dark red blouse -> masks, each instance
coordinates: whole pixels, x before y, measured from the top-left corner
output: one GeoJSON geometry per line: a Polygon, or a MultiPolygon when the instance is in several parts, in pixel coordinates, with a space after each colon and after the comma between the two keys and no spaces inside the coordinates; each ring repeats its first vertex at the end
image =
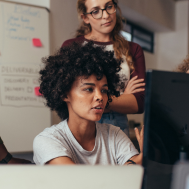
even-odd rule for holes
{"type": "MultiPolygon", "coordinates": [[[[131,53],[134,64],[135,69],[133,73],[131,74],[130,79],[137,75],[138,75],[138,79],[142,79],[143,78],[145,83],[145,70],[146,72],[145,63],[144,54],[142,49],[138,44],[131,42],[129,42],[130,49],[130,53],[131,53]]],[[[138,105],[138,112],[136,113],[143,113],[144,109],[144,102],[145,92],[143,91],[141,92],[135,93],[133,94],[135,97],[137,101],[138,105]]],[[[83,43],[85,41],[90,41],[86,39],[85,40],[84,36],[81,36],[79,37],[67,40],[62,44],[62,47],[65,46],[69,45],[74,42],[79,42],[83,43]]],[[[102,45],[110,45],[114,43],[110,42],[100,42],[94,41],[95,44],[102,45]]]]}

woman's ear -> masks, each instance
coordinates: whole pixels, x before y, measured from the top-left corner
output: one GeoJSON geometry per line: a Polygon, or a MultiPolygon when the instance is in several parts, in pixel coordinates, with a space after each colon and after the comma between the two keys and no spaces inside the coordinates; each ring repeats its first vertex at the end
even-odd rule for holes
{"type": "Polygon", "coordinates": [[[66,95],[62,97],[62,100],[65,102],[69,102],[69,99],[67,95],[66,95]]]}
{"type": "Polygon", "coordinates": [[[81,14],[81,17],[83,21],[87,24],[89,24],[89,20],[87,16],[83,14],[81,14]]]}

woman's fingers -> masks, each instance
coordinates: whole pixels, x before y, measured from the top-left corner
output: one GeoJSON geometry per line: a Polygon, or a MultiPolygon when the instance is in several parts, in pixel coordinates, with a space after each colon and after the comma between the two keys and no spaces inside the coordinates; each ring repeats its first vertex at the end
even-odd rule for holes
{"type": "Polygon", "coordinates": [[[130,81],[129,79],[128,85],[133,86],[131,85],[139,84],[143,83],[144,79],[137,79],[137,77],[132,78],[130,81]]]}
{"type": "Polygon", "coordinates": [[[128,81],[133,81],[137,79],[139,77],[137,76],[134,77],[128,81]]]}
{"type": "Polygon", "coordinates": [[[143,140],[144,134],[144,125],[143,125],[141,130],[140,132],[140,136],[143,140]]]}
{"type": "Polygon", "coordinates": [[[131,78],[133,79],[129,80],[128,85],[133,85],[141,83],[145,80],[143,79],[131,78]]]}
{"type": "Polygon", "coordinates": [[[138,83],[140,84],[135,84],[131,87],[132,89],[133,90],[140,87],[144,87],[145,85],[145,83],[138,83]]]}
{"type": "Polygon", "coordinates": [[[145,83],[134,84],[132,83],[130,84],[128,84],[126,88],[124,93],[126,94],[130,94],[142,91],[146,90],[144,89],[145,83]]]}
{"type": "Polygon", "coordinates": [[[131,92],[134,93],[140,92],[145,90],[145,88],[138,88],[140,89],[135,89],[131,92]]]}
{"type": "Polygon", "coordinates": [[[142,128],[140,132],[139,132],[138,128],[135,128],[135,133],[137,140],[139,144],[140,150],[140,152],[143,152],[143,147],[144,133],[144,126],[142,126],[142,128]]]}
{"type": "Polygon", "coordinates": [[[134,80],[130,83],[133,84],[141,83],[145,80],[143,79],[137,79],[135,80],[134,80]]]}
{"type": "Polygon", "coordinates": [[[124,92],[124,94],[132,94],[137,92],[144,91],[144,88],[143,87],[145,86],[144,79],[138,79],[137,80],[138,76],[133,77],[130,81],[129,79],[129,81],[124,92]]]}
{"type": "Polygon", "coordinates": [[[138,143],[140,139],[140,135],[139,130],[136,126],[135,128],[135,133],[138,143]]]}

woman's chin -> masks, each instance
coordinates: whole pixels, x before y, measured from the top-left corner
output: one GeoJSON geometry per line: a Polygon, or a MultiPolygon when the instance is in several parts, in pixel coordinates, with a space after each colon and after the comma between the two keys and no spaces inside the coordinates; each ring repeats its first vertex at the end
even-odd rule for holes
{"type": "Polygon", "coordinates": [[[99,116],[94,116],[96,117],[92,120],[95,122],[99,121],[101,119],[102,115],[97,115],[99,116]]]}

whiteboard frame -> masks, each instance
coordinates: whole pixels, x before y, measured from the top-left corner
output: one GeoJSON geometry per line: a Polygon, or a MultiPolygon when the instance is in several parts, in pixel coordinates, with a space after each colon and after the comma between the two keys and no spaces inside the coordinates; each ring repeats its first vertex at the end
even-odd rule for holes
{"type": "Polygon", "coordinates": [[[9,3],[17,4],[22,5],[34,7],[46,9],[50,14],[50,10],[46,7],[34,5],[29,4],[25,3],[22,3],[10,1],[0,0],[0,2],[9,3]]]}

